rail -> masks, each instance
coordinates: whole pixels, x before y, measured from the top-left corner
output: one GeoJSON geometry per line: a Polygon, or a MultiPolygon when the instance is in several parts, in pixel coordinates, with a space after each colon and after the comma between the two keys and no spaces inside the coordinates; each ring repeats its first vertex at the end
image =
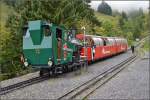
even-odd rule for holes
{"type": "Polygon", "coordinates": [[[19,82],[15,84],[10,85],[5,87],[0,88],[0,95],[4,95],[4,94],[8,93],[17,89],[23,88],[30,85],[43,81],[49,78],[48,75],[44,75],[46,76],[31,78],[33,79],[24,80],[26,81],[19,82]]]}
{"type": "MultiPolygon", "coordinates": [[[[59,99],[68,98],[68,94],[69,95],[71,95],[73,96],[69,96],[69,99],[71,99],[78,95],[85,90],[90,86],[97,83],[97,82],[101,80],[101,78],[105,77],[106,76],[110,73],[114,71],[120,67],[126,64],[128,64],[126,63],[133,61],[131,60],[137,57],[135,55],[130,57],[129,58],[117,65],[112,67],[108,70],[93,78],[85,83],[84,83],[78,87],[77,87],[69,92],[58,98],[59,99]],[[72,95],[75,91],[77,92],[73,95],[72,95]]],[[[47,75],[41,77],[37,77],[30,79],[14,84],[4,87],[0,88],[0,95],[3,95],[9,92],[13,91],[17,89],[23,88],[30,85],[43,81],[49,78],[49,76],[47,75]]],[[[137,46],[136,47],[142,43],[142,41],[144,41],[147,37],[143,39],[137,44],[137,46]]]]}
{"type": "MultiPolygon", "coordinates": [[[[107,78],[110,79],[110,78],[109,74],[112,74],[111,78],[118,73],[124,68],[123,66],[134,61],[136,57],[134,54],[133,56],[132,56],[128,58],[122,62],[114,66],[100,74],[95,77],[94,77],[81,85],[73,89],[65,94],[58,98],[56,99],[61,100],[67,100],[65,99],[69,100],[73,99],[82,94],[82,93],[86,93],[85,96],[81,97],[83,98],[77,98],[79,99],[83,99],[88,96],[91,92],[87,93],[88,92],[84,92],[87,90],[91,87],[98,83],[99,82],[103,80],[105,80],[105,82],[109,80],[104,79],[105,78],[107,77],[107,78]],[[108,77],[106,76],[109,76],[109,78],[108,77]],[[116,71],[118,72],[115,72],[116,71]]],[[[100,84],[104,84],[103,82],[100,84]]],[[[94,91],[93,89],[92,92],[94,91]]],[[[97,87],[96,88],[97,90],[97,87]]]]}

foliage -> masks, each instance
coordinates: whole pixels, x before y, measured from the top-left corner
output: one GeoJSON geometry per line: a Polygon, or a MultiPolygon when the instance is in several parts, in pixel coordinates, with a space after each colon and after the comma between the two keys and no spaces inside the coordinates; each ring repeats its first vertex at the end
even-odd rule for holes
{"type": "Polygon", "coordinates": [[[90,7],[87,2],[90,2],[90,0],[40,0],[22,0],[18,3],[19,0],[14,0],[10,1],[10,2],[7,0],[2,2],[5,8],[6,6],[7,10],[7,11],[3,11],[6,13],[11,7],[13,10],[11,13],[7,13],[8,18],[5,18],[5,21],[2,23],[1,30],[0,38],[1,50],[2,51],[0,56],[1,72],[4,73],[9,73],[11,77],[12,76],[15,76],[23,70],[24,70],[24,68],[20,62],[20,55],[22,52],[22,27],[30,20],[45,20],[54,23],[58,25],[65,25],[65,27],[69,28],[73,27],[80,28],[83,26],[85,26],[87,30],[91,31],[93,25],[100,25],[100,23],[96,18],[94,15],[94,12],[90,7]]]}
{"type": "Polygon", "coordinates": [[[113,9],[112,14],[113,17],[120,16],[120,12],[118,10],[114,10],[113,9]]]}
{"type": "Polygon", "coordinates": [[[1,0],[4,2],[8,5],[12,6],[16,6],[14,5],[16,4],[18,0],[1,0]]]}
{"type": "Polygon", "coordinates": [[[129,21],[128,20],[128,18],[125,12],[122,12],[120,17],[119,18],[119,25],[122,30],[124,28],[125,22],[129,21]]]}
{"type": "Polygon", "coordinates": [[[128,20],[128,18],[127,14],[123,11],[121,14],[122,18],[125,19],[126,22],[128,20]]]}
{"type": "Polygon", "coordinates": [[[83,1],[85,0],[44,0],[46,1],[40,0],[26,0],[23,4],[18,6],[17,9],[19,9],[19,13],[20,13],[23,20],[23,24],[27,22],[29,20],[37,20],[35,19],[47,20],[53,23],[60,25],[64,25],[68,27],[69,28],[73,26],[76,27],[76,22],[79,20],[85,19],[90,21],[93,24],[97,24],[99,23],[94,16],[93,10],[92,10],[88,4],[83,1]],[[25,7],[22,7],[23,6],[25,7]]]}
{"type": "Polygon", "coordinates": [[[18,61],[18,56],[16,46],[14,46],[14,44],[19,44],[17,43],[16,43],[15,38],[10,32],[7,32],[10,30],[7,28],[8,31],[4,31],[6,30],[5,27],[2,26],[1,28],[1,32],[4,34],[0,34],[1,40],[0,44],[1,46],[1,53],[0,57],[1,69],[2,73],[7,73],[5,72],[9,73],[13,73],[13,75],[16,71],[20,71],[20,67],[15,65],[19,65],[19,62],[15,62],[18,61]]]}
{"type": "Polygon", "coordinates": [[[106,2],[102,1],[102,3],[98,6],[98,10],[97,11],[104,14],[108,15],[112,15],[112,9],[111,8],[106,2]]]}
{"type": "Polygon", "coordinates": [[[118,36],[127,38],[128,40],[129,45],[131,45],[136,38],[139,38],[140,39],[144,37],[148,32],[150,24],[148,20],[149,20],[148,14],[140,13],[143,11],[140,9],[136,11],[135,16],[132,12],[132,17],[129,12],[128,16],[125,12],[118,13],[120,12],[116,11],[117,12],[115,16],[115,13],[113,13],[113,16],[110,16],[95,12],[95,14],[97,18],[97,19],[101,21],[101,27],[97,27],[97,26],[94,28],[96,33],[99,33],[96,35],[113,36],[118,36]]]}
{"type": "Polygon", "coordinates": [[[11,9],[12,7],[7,6],[5,3],[1,2],[1,8],[3,9],[1,13],[2,15],[1,20],[0,18],[1,23],[0,28],[0,52],[1,50],[0,57],[0,68],[2,73],[8,73],[12,76],[13,76],[22,69],[21,68],[19,65],[19,62],[15,61],[18,60],[18,55],[17,52],[18,54],[17,50],[19,49],[16,49],[17,47],[18,42],[16,41],[15,43],[16,38],[15,36],[17,35],[12,34],[10,28],[8,27],[6,27],[6,21],[10,18],[6,17],[11,13],[11,15],[14,11],[11,9]],[[17,45],[14,45],[15,44],[17,45]]]}
{"type": "Polygon", "coordinates": [[[13,8],[7,5],[1,1],[0,2],[0,23],[3,27],[4,26],[8,18],[8,15],[12,13],[13,12],[15,11],[12,9],[13,8]]]}
{"type": "Polygon", "coordinates": [[[132,29],[133,35],[133,39],[139,38],[140,40],[142,37],[142,33],[147,31],[144,29],[144,23],[146,23],[145,20],[145,16],[143,12],[142,13],[140,8],[138,11],[136,11],[135,15],[133,12],[131,16],[129,13],[130,20],[132,23],[132,29]]]}
{"type": "Polygon", "coordinates": [[[122,32],[118,24],[118,17],[116,17],[110,16],[95,12],[95,14],[98,20],[100,20],[101,24],[101,27],[97,26],[95,27],[96,33],[99,33],[99,35],[110,36],[119,36],[122,32]]]}
{"type": "Polygon", "coordinates": [[[139,8],[139,10],[134,10],[134,9],[130,11],[129,12],[128,16],[130,17],[128,18],[134,18],[138,16],[145,14],[144,13],[142,8],[139,8]]]}
{"type": "MultiPolygon", "coordinates": [[[[54,23],[58,25],[63,25],[68,28],[74,28],[81,29],[81,27],[85,26],[86,28],[86,34],[90,34],[106,36],[115,36],[124,37],[128,39],[129,45],[137,38],[141,38],[145,36],[148,33],[150,25],[149,20],[149,15],[144,13],[142,9],[140,9],[136,11],[131,12],[127,14],[123,12],[114,11],[112,16],[111,17],[112,13],[110,6],[104,2],[102,2],[103,7],[102,7],[106,13],[94,12],[94,10],[92,10],[88,4],[91,0],[11,0],[9,3],[9,0],[2,0],[0,2],[1,12],[1,17],[0,22],[1,20],[0,33],[0,67],[2,74],[9,73],[5,78],[15,76],[22,73],[22,69],[24,72],[24,67],[21,65],[20,60],[20,55],[22,52],[22,27],[30,20],[38,20],[36,19],[45,20],[54,23]]],[[[79,32],[83,32],[80,29],[79,32]]],[[[1,74],[0,77],[1,79],[1,74]]]]}
{"type": "Polygon", "coordinates": [[[143,49],[149,52],[150,49],[149,40],[147,39],[144,44],[144,45],[143,49]]]}

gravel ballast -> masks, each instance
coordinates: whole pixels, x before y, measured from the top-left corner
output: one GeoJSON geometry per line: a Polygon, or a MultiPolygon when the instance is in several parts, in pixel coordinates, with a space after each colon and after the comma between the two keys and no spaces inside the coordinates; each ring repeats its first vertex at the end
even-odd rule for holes
{"type": "Polygon", "coordinates": [[[132,64],[126,68],[120,73],[107,83],[98,89],[92,94],[87,98],[90,99],[136,99],[149,100],[149,59],[140,59],[142,58],[138,59],[132,64]]]}
{"type": "Polygon", "coordinates": [[[116,56],[112,58],[110,58],[106,60],[101,61],[97,63],[90,65],[87,70],[79,74],[79,70],[78,72],[73,72],[66,74],[61,75],[56,78],[50,78],[50,79],[33,85],[23,88],[1,96],[1,99],[55,99],[59,97],[72,89],[78,86],[87,81],[93,77],[101,73],[105,70],[106,70],[114,65],[115,65],[122,61],[126,59],[133,54],[129,51],[129,52],[116,56]]]}

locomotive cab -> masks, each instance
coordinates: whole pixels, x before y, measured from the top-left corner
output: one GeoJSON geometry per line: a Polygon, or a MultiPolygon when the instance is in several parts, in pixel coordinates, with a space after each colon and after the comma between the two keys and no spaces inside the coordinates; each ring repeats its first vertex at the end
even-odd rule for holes
{"type": "Polygon", "coordinates": [[[51,25],[46,23],[41,22],[43,21],[37,20],[39,21],[29,21],[28,25],[25,27],[24,28],[23,45],[23,52],[25,61],[24,64],[26,66],[31,65],[36,67],[45,66],[45,68],[48,64],[49,66],[52,65],[52,36],[51,25]]]}

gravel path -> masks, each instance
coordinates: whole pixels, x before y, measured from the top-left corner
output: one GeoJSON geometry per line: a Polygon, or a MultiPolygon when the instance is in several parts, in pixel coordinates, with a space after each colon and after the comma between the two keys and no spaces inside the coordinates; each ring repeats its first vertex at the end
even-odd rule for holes
{"type": "Polygon", "coordinates": [[[56,78],[52,78],[48,80],[32,85],[25,88],[14,91],[5,95],[3,95],[2,94],[1,99],[55,99],[64,94],[68,91],[69,91],[75,87],[80,86],[78,85],[82,84],[82,83],[87,81],[98,74],[104,72],[102,71],[106,70],[112,66],[117,64],[123,60],[124,60],[128,57],[132,55],[130,51],[129,52],[116,56],[112,58],[110,58],[106,60],[101,61],[97,63],[90,65],[87,70],[82,72],[83,73],[79,73],[79,71],[75,72],[73,72],[66,74],[60,76],[56,78]]]}
{"type": "MultiPolygon", "coordinates": [[[[140,99],[144,100],[149,99],[149,59],[138,59],[132,64],[126,68],[120,73],[115,77],[107,83],[97,90],[87,98],[90,99],[140,99]]],[[[148,58],[147,56],[146,58],[148,58]]]]}

